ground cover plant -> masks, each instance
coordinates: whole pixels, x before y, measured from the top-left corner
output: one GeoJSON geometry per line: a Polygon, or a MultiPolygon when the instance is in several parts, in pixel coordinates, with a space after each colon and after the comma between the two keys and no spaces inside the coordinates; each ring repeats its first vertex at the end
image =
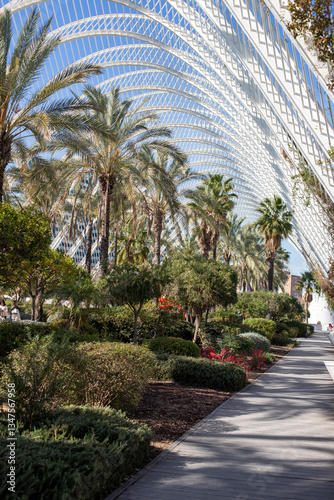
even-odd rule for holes
{"type": "MultiPolygon", "coordinates": [[[[48,413],[38,420],[38,424],[32,431],[22,427],[16,443],[16,448],[19,459],[16,465],[16,495],[23,500],[33,499],[50,500],[78,499],[83,500],[101,500],[119,484],[120,479],[142,465],[148,456],[152,433],[148,427],[128,419],[125,414],[114,409],[68,406],[48,413]]],[[[7,423],[4,415],[0,421],[0,474],[3,479],[7,477],[9,465],[6,459],[7,453],[7,423]]],[[[0,482],[0,497],[6,499],[12,498],[13,494],[7,490],[7,482],[0,482]]]]}

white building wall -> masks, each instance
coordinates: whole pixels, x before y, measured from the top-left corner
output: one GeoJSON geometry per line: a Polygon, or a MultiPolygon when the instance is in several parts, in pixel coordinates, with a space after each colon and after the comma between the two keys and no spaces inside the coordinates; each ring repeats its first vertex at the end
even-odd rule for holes
{"type": "Polygon", "coordinates": [[[320,295],[313,293],[313,299],[309,307],[310,316],[309,323],[314,325],[321,321],[322,329],[326,329],[331,322],[332,326],[334,323],[334,312],[328,306],[326,299],[324,295],[318,296],[320,295]]]}

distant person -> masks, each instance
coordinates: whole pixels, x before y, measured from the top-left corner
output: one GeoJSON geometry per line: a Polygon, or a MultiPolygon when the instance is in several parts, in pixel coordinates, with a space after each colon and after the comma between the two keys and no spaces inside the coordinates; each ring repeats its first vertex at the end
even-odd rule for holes
{"type": "Polygon", "coordinates": [[[0,317],[3,321],[4,320],[7,318],[8,314],[8,308],[4,300],[2,298],[0,301],[0,317]]]}
{"type": "Polygon", "coordinates": [[[10,317],[10,321],[14,322],[19,321],[20,321],[20,311],[17,304],[17,301],[13,300],[11,306],[10,317]]]}

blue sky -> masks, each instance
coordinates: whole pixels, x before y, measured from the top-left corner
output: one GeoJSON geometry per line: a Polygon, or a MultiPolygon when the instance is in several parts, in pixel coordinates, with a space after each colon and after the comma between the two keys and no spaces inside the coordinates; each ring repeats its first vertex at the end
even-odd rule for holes
{"type": "Polygon", "coordinates": [[[292,275],[302,275],[300,274],[306,271],[309,271],[309,267],[304,259],[298,251],[294,248],[292,244],[285,240],[283,240],[282,243],[282,247],[287,250],[290,254],[290,258],[289,269],[292,275]]]}

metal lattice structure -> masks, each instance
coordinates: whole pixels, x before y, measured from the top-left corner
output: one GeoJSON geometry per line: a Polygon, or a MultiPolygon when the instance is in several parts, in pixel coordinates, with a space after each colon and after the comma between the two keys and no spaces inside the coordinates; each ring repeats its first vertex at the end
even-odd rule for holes
{"type": "MultiPolygon", "coordinates": [[[[93,83],[107,92],[114,86],[120,87],[123,96],[139,100],[150,96],[146,106],[159,112],[162,123],[173,129],[174,141],[187,153],[193,170],[210,173],[220,173],[233,177],[238,198],[236,212],[250,222],[256,218],[254,211],[263,198],[279,194],[294,213],[292,243],[301,253],[326,270],[332,250],[321,209],[314,198],[306,208],[304,187],[300,184],[295,196],[293,176],[297,174],[300,156],[308,164],[330,198],[334,201],[334,166],[328,153],[334,142],[334,97],[326,85],[326,68],[298,42],[293,39],[281,19],[282,5],[280,0],[137,0],[52,0],[45,2],[38,0],[12,0],[1,4],[12,11],[17,33],[32,6],[37,5],[44,21],[53,15],[51,36],[60,32],[63,43],[52,56],[43,78],[48,80],[55,73],[76,61],[85,60],[100,64],[104,69],[103,75],[94,77],[93,83]]],[[[79,262],[83,257],[79,239],[70,252],[79,262]]],[[[53,243],[56,248],[63,245],[61,232],[53,243]]]]}

